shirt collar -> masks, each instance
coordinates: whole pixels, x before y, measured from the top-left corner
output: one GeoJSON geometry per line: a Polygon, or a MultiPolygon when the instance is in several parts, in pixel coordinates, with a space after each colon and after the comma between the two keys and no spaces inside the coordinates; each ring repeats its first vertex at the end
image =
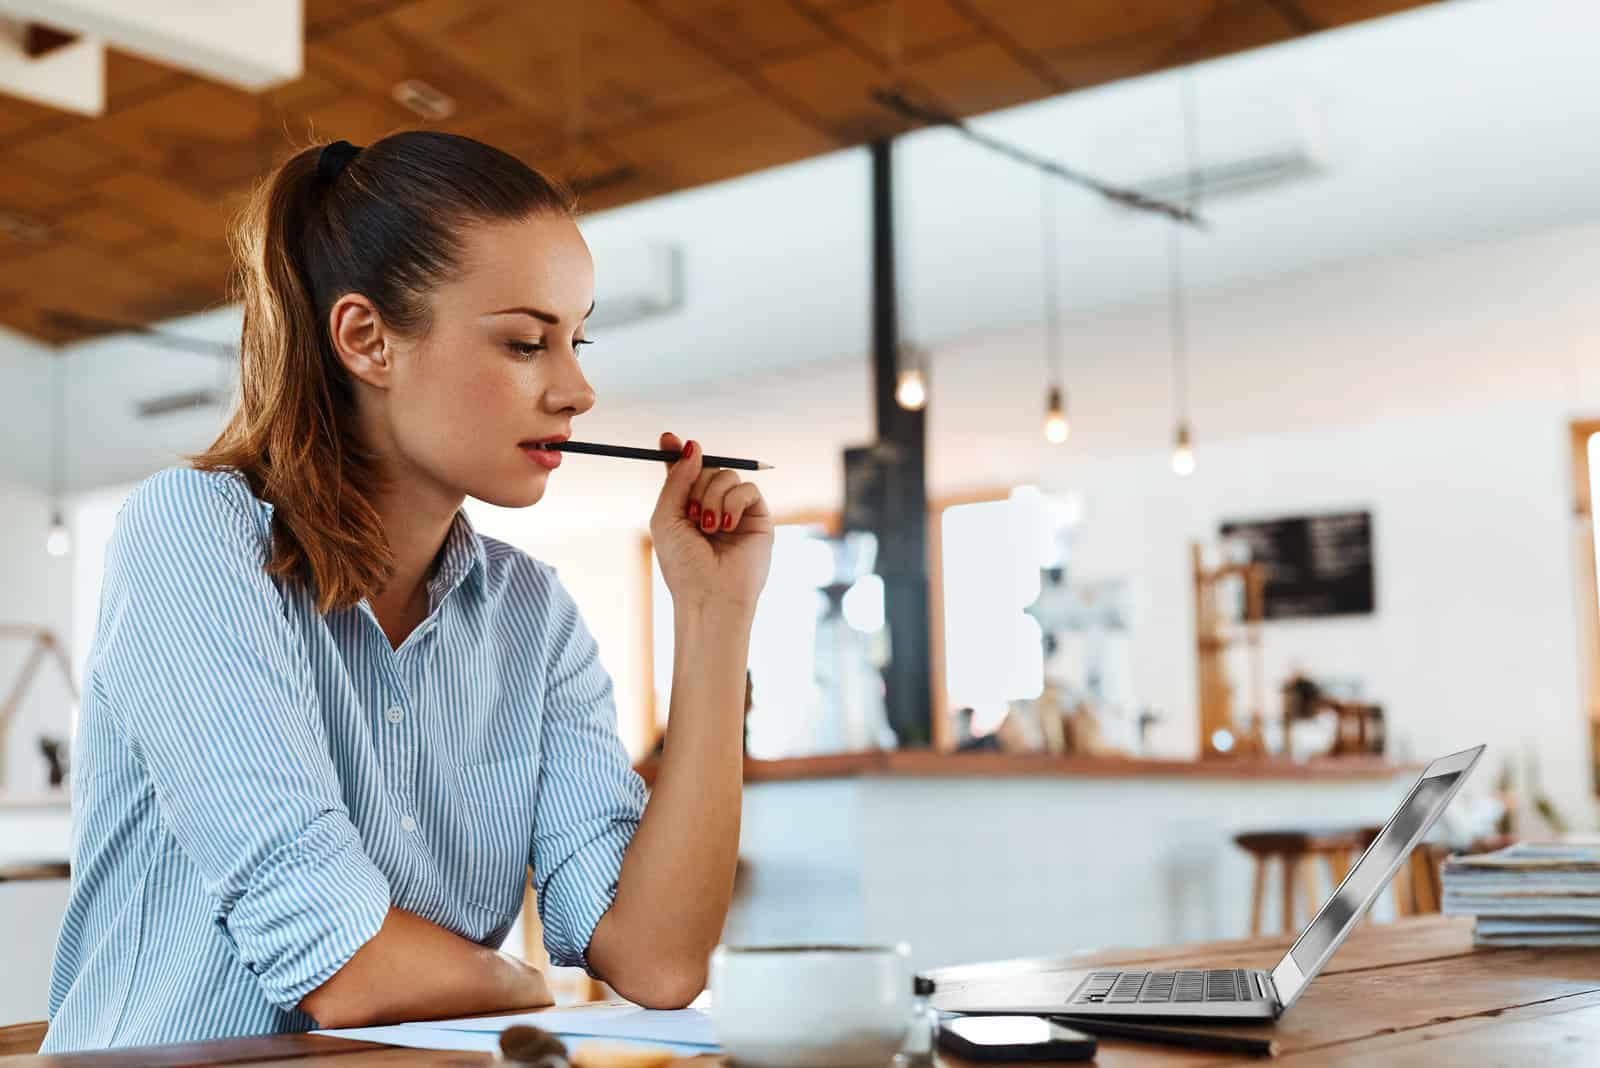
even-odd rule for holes
{"type": "Polygon", "coordinates": [[[481,582],[486,574],[487,562],[482,540],[476,532],[464,509],[458,509],[442,548],[438,568],[428,584],[430,595],[436,601],[475,574],[481,582]]]}

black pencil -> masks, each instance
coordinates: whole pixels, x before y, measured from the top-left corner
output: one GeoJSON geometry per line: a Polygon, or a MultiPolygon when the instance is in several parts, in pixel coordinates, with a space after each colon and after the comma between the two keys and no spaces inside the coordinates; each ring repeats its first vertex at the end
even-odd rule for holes
{"type": "Polygon", "coordinates": [[[1115,1020],[1102,1017],[1082,1017],[1053,1014],[1049,1018],[1065,1026],[1086,1033],[1152,1043],[1258,1056],[1274,1056],[1277,1052],[1275,1040],[1271,1038],[1207,1031],[1182,1027],[1161,1026],[1142,1022],[1115,1020]]]}
{"type": "MultiPolygon", "coordinates": [[[[669,450],[635,448],[624,446],[574,441],[546,443],[542,448],[555,451],[665,462],[675,462],[681,458],[681,453],[669,450]]],[[[748,470],[772,470],[772,465],[748,459],[719,456],[707,454],[702,459],[703,466],[748,470]]]]}

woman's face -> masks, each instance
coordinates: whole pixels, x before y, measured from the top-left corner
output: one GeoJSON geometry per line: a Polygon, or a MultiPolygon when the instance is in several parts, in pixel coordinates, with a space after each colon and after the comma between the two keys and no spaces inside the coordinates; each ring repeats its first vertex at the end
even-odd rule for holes
{"type": "Polygon", "coordinates": [[[572,218],[544,213],[523,220],[476,225],[467,232],[459,276],[433,291],[431,325],[424,338],[389,338],[391,367],[373,431],[381,440],[395,477],[425,480],[449,497],[465,494],[504,507],[523,507],[539,502],[554,471],[539,459],[562,455],[528,447],[532,442],[571,435],[574,417],[592,408],[596,397],[578,362],[585,321],[593,306],[594,276],[590,253],[572,218]]]}

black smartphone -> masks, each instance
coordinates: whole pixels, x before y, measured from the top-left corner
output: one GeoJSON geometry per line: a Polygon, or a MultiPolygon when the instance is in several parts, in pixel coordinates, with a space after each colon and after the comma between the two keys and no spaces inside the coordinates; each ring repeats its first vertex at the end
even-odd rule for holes
{"type": "Polygon", "coordinates": [[[1089,1060],[1095,1056],[1097,1044],[1094,1038],[1042,1017],[1018,1015],[1004,1016],[964,1016],[943,1019],[938,1039],[941,1048],[972,1061],[1062,1061],[1089,1060]]]}

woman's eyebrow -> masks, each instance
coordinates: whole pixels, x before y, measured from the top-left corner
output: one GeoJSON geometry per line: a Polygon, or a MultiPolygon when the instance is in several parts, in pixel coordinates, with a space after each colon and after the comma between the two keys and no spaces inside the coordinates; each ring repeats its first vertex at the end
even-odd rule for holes
{"type": "MultiPolygon", "coordinates": [[[[524,314],[554,325],[560,322],[559,316],[531,307],[520,306],[499,310],[489,314],[493,315],[516,314],[524,314]]],[[[595,305],[593,301],[588,311],[584,315],[582,319],[586,320],[594,310],[595,305]]]]}

